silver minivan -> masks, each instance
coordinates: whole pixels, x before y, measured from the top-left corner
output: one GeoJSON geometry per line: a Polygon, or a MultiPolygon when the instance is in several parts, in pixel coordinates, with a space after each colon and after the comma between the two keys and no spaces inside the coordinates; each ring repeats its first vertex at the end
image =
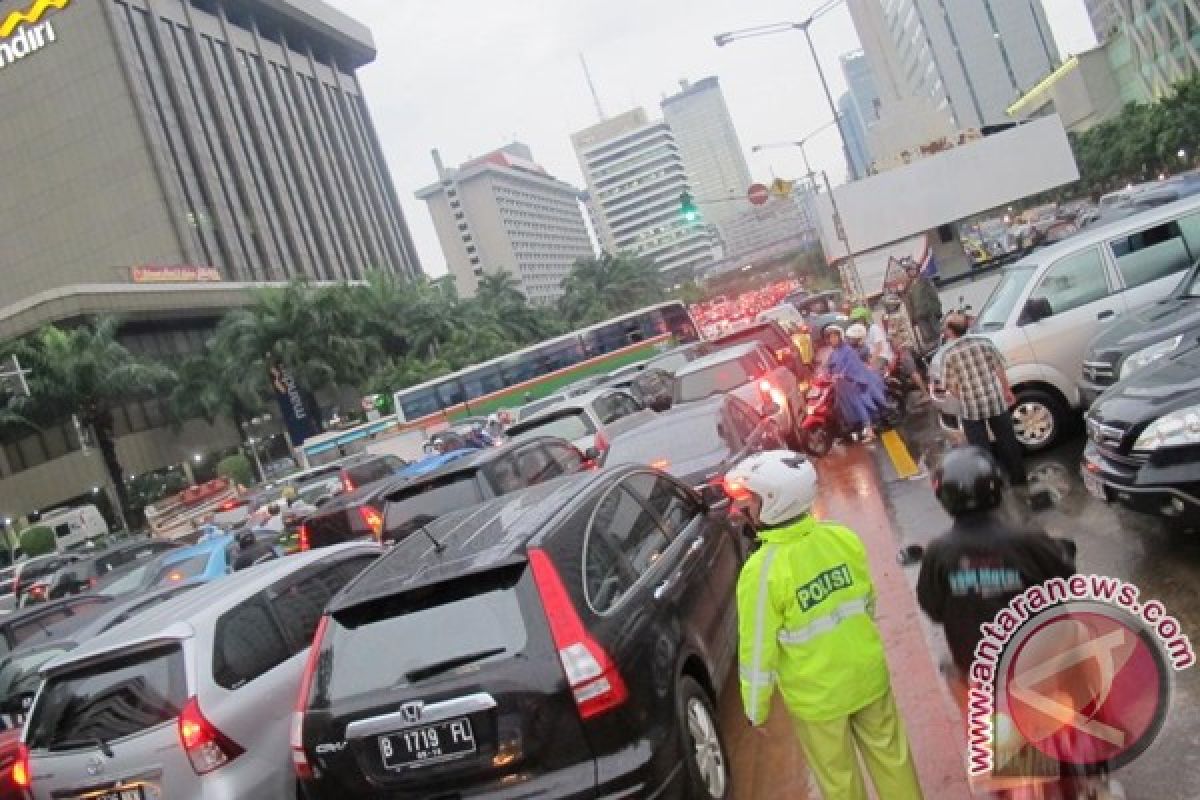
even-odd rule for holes
{"type": "MultiPolygon", "coordinates": [[[[1178,283],[1181,276],[1200,255],[1200,196],[1195,196],[1094,229],[1035,252],[1007,268],[975,320],[973,333],[989,337],[1007,359],[1009,379],[1018,400],[1013,412],[1017,436],[1028,451],[1043,450],[1055,444],[1080,405],[1078,378],[1088,342],[1121,313],[1142,309],[1167,296],[1178,283]]],[[[940,403],[944,421],[951,408],[940,403]]]]}
{"type": "Polygon", "coordinates": [[[36,800],[95,798],[118,800],[294,798],[295,782],[288,742],[288,727],[310,643],[327,601],[383,552],[372,543],[350,543],[269,562],[193,590],[127,622],[47,664],[24,731],[22,754],[36,800]]]}

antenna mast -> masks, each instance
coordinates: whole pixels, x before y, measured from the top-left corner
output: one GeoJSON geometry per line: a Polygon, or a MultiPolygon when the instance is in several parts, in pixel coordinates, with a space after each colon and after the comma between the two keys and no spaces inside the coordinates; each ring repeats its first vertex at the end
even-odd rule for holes
{"type": "Polygon", "coordinates": [[[587,83],[593,99],[598,116],[600,121],[605,121],[607,117],[604,111],[588,65],[582,52],[579,52],[579,59],[582,66],[587,83]]]}

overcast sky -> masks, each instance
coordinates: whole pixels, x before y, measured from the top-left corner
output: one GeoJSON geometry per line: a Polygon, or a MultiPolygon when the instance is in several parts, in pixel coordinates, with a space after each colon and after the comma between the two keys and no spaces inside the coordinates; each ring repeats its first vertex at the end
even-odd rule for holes
{"type": "MultiPolygon", "coordinates": [[[[712,34],[773,22],[802,19],[820,0],[755,0],[754,4],[712,0],[326,0],[372,28],[379,53],[378,60],[361,71],[361,80],[426,273],[434,276],[445,273],[445,262],[424,203],[413,198],[414,191],[436,179],[429,150],[439,148],[446,163],[452,166],[518,139],[531,147],[536,160],[557,177],[582,186],[582,177],[568,137],[599,119],[578,59],[581,51],[587,59],[605,112],[611,115],[642,104],[654,116],[663,96],[678,90],[678,80],[717,74],[755,178],[792,177],[803,173],[799,151],[793,148],[750,153],[754,144],[801,138],[832,119],[801,33],[751,39],[717,49],[712,34]]],[[[836,58],[860,46],[844,5],[822,17],[812,29],[823,66],[836,98],[846,87],[836,58]]],[[[1082,0],[1043,0],[1063,58],[1095,44],[1082,0]]],[[[807,148],[815,169],[827,169],[835,182],[846,172],[835,129],[827,128],[807,148]]]]}

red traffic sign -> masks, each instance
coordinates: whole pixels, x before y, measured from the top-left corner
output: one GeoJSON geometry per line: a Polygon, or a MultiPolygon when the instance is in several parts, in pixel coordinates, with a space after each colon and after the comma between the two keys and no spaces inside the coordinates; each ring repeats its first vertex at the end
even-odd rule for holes
{"type": "Polygon", "coordinates": [[[747,197],[751,204],[758,206],[764,205],[769,200],[769,190],[767,186],[759,183],[755,183],[748,188],[747,197]]]}

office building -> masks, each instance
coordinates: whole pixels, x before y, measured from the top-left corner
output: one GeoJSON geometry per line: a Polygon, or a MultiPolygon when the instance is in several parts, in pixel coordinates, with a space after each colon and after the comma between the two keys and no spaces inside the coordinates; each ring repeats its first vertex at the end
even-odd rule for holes
{"type": "Polygon", "coordinates": [[[882,108],[882,102],[867,58],[862,50],[844,54],[840,58],[841,69],[849,91],[864,127],[869,127],[879,121],[882,108]]]}
{"type": "Polygon", "coordinates": [[[664,120],[670,128],[683,160],[691,187],[704,222],[724,233],[724,227],[744,206],[743,199],[752,181],[743,150],[716,76],[708,77],[694,83],[683,80],[679,92],[663,100],[661,104],[664,120]]]}
{"type": "Polygon", "coordinates": [[[1194,75],[1200,63],[1200,7],[1192,0],[1086,0],[1089,13],[1098,38],[1102,41],[1118,36],[1128,37],[1130,54],[1145,87],[1152,96],[1160,97],[1168,93],[1173,85],[1194,75]]]}
{"type": "Polygon", "coordinates": [[[837,106],[845,138],[845,145],[857,176],[866,176],[872,164],[872,160],[867,143],[867,128],[860,113],[860,109],[851,92],[845,92],[838,99],[837,106]]]}
{"type": "Polygon", "coordinates": [[[571,139],[587,184],[587,198],[602,248],[611,253],[627,252],[651,259],[670,280],[686,279],[713,260],[713,236],[705,220],[687,221],[681,211],[681,197],[686,193],[698,197],[690,183],[683,156],[670,126],[663,120],[650,120],[644,108],[636,108],[573,134],[571,139]]]}
{"type": "MultiPolygon", "coordinates": [[[[1059,55],[1040,1],[1014,2],[1007,0],[880,0],[887,32],[896,50],[902,70],[901,80],[915,93],[929,97],[937,106],[950,112],[958,129],[978,128],[1010,121],[1004,110],[1059,65],[1059,55]]],[[[872,47],[871,42],[863,41],[864,49],[872,47]]]]}
{"type": "Polygon", "coordinates": [[[507,271],[520,282],[522,293],[534,304],[549,304],[562,295],[562,282],[577,259],[591,257],[594,253],[581,210],[578,189],[549,175],[534,159],[528,146],[516,142],[455,168],[445,168],[436,149],[433,154],[439,181],[416,192],[416,198],[426,201],[449,269],[462,296],[472,297],[483,274],[507,271]]]}
{"type": "Polygon", "coordinates": [[[812,245],[818,239],[815,224],[801,204],[805,201],[798,183],[795,198],[772,197],[762,206],[740,204],[738,210],[723,228],[724,260],[742,263],[792,253],[812,245]]]}
{"type": "MultiPolygon", "coordinates": [[[[0,339],[23,335],[47,323],[71,324],[101,312],[124,316],[123,342],[134,351],[176,360],[201,347],[220,314],[251,301],[251,288],[299,279],[323,282],[362,278],[372,268],[417,276],[419,264],[355,71],[376,56],[369,30],[317,0],[9,0],[0,13],[0,161],[5,165],[0,190],[0,250],[5,276],[0,283],[0,339]]],[[[105,484],[96,451],[84,455],[70,426],[0,443],[0,511],[15,516],[105,484]]],[[[116,429],[122,462],[134,475],[175,463],[197,452],[237,442],[232,426],[186,426],[182,432],[169,431],[163,404],[153,401],[117,411],[116,429]]]]}

